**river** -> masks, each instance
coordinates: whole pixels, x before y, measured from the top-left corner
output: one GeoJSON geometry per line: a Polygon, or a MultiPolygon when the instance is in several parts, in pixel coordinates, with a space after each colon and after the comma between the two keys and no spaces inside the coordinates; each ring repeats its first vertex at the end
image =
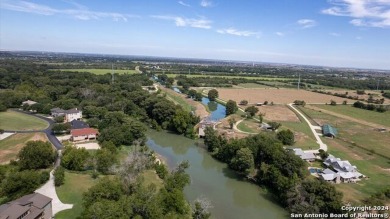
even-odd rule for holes
{"type": "MultiPolygon", "coordinates": [[[[222,219],[235,219],[239,218],[248,219],[272,219],[287,218],[287,212],[265,194],[260,187],[244,180],[234,172],[228,169],[227,165],[216,160],[202,147],[196,146],[196,142],[202,140],[193,140],[172,133],[149,130],[147,145],[157,153],[165,157],[167,163],[170,168],[174,167],[183,160],[189,160],[190,168],[186,172],[191,176],[191,184],[186,187],[184,191],[188,201],[192,202],[196,199],[202,196],[210,200],[213,206],[210,210],[213,218],[222,219]]],[[[212,110],[206,97],[203,103],[208,105],[211,112],[211,116],[212,120],[218,120],[224,117],[224,106],[217,104],[216,108],[212,106],[212,110]]]]}

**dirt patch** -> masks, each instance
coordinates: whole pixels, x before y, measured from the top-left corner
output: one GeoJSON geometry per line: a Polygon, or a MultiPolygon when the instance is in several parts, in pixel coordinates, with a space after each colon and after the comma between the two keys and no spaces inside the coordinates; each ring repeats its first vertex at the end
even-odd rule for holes
{"type": "Polygon", "coordinates": [[[269,121],[287,121],[298,122],[300,121],[296,114],[285,105],[266,105],[262,106],[258,106],[259,112],[264,113],[265,113],[265,119],[269,121]]]}
{"type": "Polygon", "coordinates": [[[229,121],[228,123],[229,118],[233,117],[236,121],[236,122],[242,119],[240,116],[236,115],[232,115],[230,116],[225,118],[219,121],[221,122],[216,125],[216,130],[217,130],[219,134],[227,138],[228,139],[236,138],[240,139],[249,136],[248,134],[243,133],[230,129],[229,121]]]}
{"type": "Polygon", "coordinates": [[[35,133],[34,136],[29,140],[34,141],[40,141],[38,140],[42,141],[47,142],[48,140],[46,135],[42,133],[35,133]]]}
{"type": "Polygon", "coordinates": [[[196,108],[195,113],[198,116],[202,119],[208,116],[209,114],[206,109],[204,105],[202,103],[198,102],[186,97],[186,95],[180,94],[170,89],[160,86],[159,85],[159,89],[172,95],[180,97],[190,105],[196,108]]]}
{"type": "Polygon", "coordinates": [[[252,88],[244,89],[234,89],[218,88],[219,97],[224,100],[228,100],[230,99],[239,102],[242,100],[248,100],[249,104],[263,103],[264,101],[268,101],[269,103],[274,102],[274,104],[286,104],[294,102],[296,100],[303,100],[307,103],[330,103],[330,100],[334,100],[339,103],[349,99],[334,96],[330,96],[325,94],[316,93],[309,91],[304,90],[288,89],[250,89],[252,88]]]}
{"type": "Polygon", "coordinates": [[[91,143],[86,143],[76,144],[74,145],[78,148],[84,148],[88,150],[96,150],[100,149],[100,147],[98,143],[94,142],[89,142],[91,143]]]}

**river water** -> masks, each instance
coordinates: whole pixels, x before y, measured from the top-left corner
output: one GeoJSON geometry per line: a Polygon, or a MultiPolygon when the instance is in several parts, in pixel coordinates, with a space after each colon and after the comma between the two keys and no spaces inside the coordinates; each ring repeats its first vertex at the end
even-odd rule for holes
{"type": "MultiPolygon", "coordinates": [[[[164,157],[169,167],[173,168],[179,163],[184,160],[189,160],[190,168],[186,172],[191,176],[191,184],[187,186],[184,190],[187,200],[191,202],[200,197],[205,197],[211,201],[213,208],[210,209],[213,218],[222,219],[272,219],[287,218],[287,212],[267,196],[260,187],[244,180],[234,172],[228,169],[227,165],[216,160],[202,147],[196,146],[197,142],[201,142],[201,140],[193,140],[172,133],[149,130],[147,145],[153,150],[164,157]]],[[[210,118],[215,121],[225,117],[225,107],[214,102],[210,102],[207,98],[203,98],[202,103],[208,105],[211,112],[210,118]]]]}

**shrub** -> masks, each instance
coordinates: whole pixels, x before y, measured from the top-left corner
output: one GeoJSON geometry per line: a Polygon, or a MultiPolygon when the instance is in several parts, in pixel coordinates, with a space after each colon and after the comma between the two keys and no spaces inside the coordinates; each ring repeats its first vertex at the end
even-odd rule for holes
{"type": "Polygon", "coordinates": [[[65,178],[65,169],[62,167],[60,166],[56,168],[53,175],[54,175],[54,182],[55,186],[60,186],[64,184],[65,178]]]}

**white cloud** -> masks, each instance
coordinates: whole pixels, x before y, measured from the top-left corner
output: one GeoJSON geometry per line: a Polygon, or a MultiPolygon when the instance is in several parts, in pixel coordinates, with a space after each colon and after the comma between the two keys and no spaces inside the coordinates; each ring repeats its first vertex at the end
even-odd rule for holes
{"type": "Polygon", "coordinates": [[[340,34],[335,32],[332,32],[328,34],[335,37],[339,37],[340,35],[340,34]]]}
{"type": "Polygon", "coordinates": [[[285,36],[286,35],[282,32],[276,32],[275,34],[281,37],[285,36]]]}
{"type": "Polygon", "coordinates": [[[8,10],[37,14],[42,15],[50,16],[58,14],[62,14],[67,15],[80,20],[91,20],[95,19],[96,20],[102,18],[109,18],[115,21],[126,21],[132,17],[137,17],[139,16],[118,13],[106,12],[92,11],[85,7],[79,4],[72,2],[67,2],[77,7],[70,9],[58,9],[48,6],[25,1],[16,0],[16,1],[3,0],[0,5],[0,8],[8,10]]]}
{"type": "Polygon", "coordinates": [[[190,27],[206,29],[211,29],[211,25],[212,21],[202,17],[198,19],[181,17],[179,16],[168,16],[152,15],[151,17],[153,18],[165,20],[170,20],[174,21],[175,25],[179,27],[190,27]]]}
{"type": "Polygon", "coordinates": [[[212,1],[206,0],[201,0],[200,5],[203,7],[211,7],[213,5],[212,1]]]}
{"type": "Polygon", "coordinates": [[[182,1],[178,1],[178,5],[179,4],[183,6],[190,7],[192,6],[182,1]]]}
{"type": "Polygon", "coordinates": [[[223,34],[228,34],[238,36],[245,36],[243,37],[255,36],[260,37],[260,33],[259,32],[249,31],[241,31],[234,28],[228,28],[224,29],[221,29],[217,30],[218,33],[223,34]]]}
{"type": "Polygon", "coordinates": [[[361,40],[363,38],[360,36],[356,36],[355,39],[357,40],[361,40]]]}
{"type": "Polygon", "coordinates": [[[344,16],[354,18],[349,22],[355,26],[381,27],[390,27],[390,0],[333,0],[328,2],[334,6],[320,11],[325,14],[336,16],[344,16]]]}
{"type": "Polygon", "coordinates": [[[315,20],[307,19],[301,19],[297,21],[297,24],[301,26],[303,29],[310,28],[316,26],[317,26],[317,22],[315,20]]]}

